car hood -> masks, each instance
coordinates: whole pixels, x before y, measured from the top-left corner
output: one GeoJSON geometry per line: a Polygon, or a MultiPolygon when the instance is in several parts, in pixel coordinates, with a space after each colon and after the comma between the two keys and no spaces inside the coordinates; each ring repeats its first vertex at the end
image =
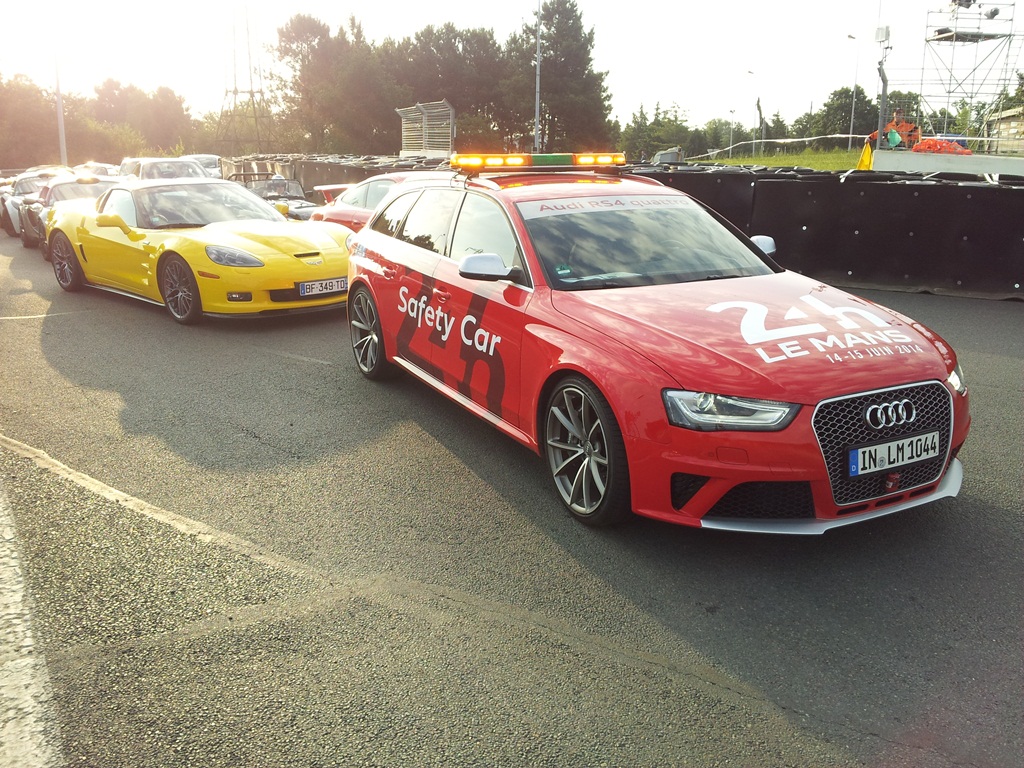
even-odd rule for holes
{"type": "Polygon", "coordinates": [[[269,255],[280,253],[292,255],[344,249],[346,238],[352,232],[340,225],[329,225],[299,221],[240,220],[214,223],[193,232],[192,237],[205,243],[235,247],[257,255],[269,255]]]}
{"type": "Polygon", "coordinates": [[[682,388],[808,404],[827,397],[928,379],[945,380],[956,359],[942,338],[908,318],[866,300],[794,273],[786,272],[770,275],[655,286],[551,293],[554,310],[643,355],[666,372],[682,388]]]}

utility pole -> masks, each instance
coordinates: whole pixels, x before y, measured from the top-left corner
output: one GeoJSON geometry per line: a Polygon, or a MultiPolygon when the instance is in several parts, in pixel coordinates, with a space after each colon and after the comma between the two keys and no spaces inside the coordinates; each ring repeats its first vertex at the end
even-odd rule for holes
{"type": "Polygon", "coordinates": [[[535,65],[536,75],[535,102],[535,124],[533,149],[534,153],[540,153],[540,89],[541,67],[541,20],[542,0],[538,0],[538,5],[536,27],[536,38],[537,43],[535,65]]]}

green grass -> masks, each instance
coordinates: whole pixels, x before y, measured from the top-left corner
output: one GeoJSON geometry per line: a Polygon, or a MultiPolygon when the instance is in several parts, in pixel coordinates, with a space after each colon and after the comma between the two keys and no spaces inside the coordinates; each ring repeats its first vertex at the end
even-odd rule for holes
{"type": "Polygon", "coordinates": [[[856,145],[849,152],[845,149],[828,151],[814,150],[805,150],[798,152],[777,152],[772,149],[754,156],[734,154],[731,159],[721,154],[713,158],[703,158],[694,162],[711,162],[729,165],[783,167],[799,166],[821,171],[847,171],[855,168],[860,158],[862,145],[856,145]]]}

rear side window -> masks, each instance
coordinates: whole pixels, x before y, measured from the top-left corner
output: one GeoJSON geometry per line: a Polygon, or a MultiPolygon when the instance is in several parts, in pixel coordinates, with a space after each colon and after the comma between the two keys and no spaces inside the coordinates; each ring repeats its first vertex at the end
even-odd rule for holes
{"type": "Polygon", "coordinates": [[[392,201],[382,213],[375,218],[371,225],[372,230],[391,237],[396,237],[403,220],[418,196],[418,192],[413,192],[401,196],[392,201]]]}
{"type": "Polygon", "coordinates": [[[367,207],[366,202],[367,189],[369,185],[359,185],[342,194],[338,199],[338,202],[348,205],[363,208],[367,207]]]}
{"type": "Polygon", "coordinates": [[[398,237],[399,239],[443,255],[445,251],[453,214],[464,196],[462,190],[442,189],[425,189],[408,215],[398,237]]]}
{"type": "Polygon", "coordinates": [[[394,180],[378,180],[367,185],[364,207],[372,209],[377,206],[394,185],[394,180]]]}

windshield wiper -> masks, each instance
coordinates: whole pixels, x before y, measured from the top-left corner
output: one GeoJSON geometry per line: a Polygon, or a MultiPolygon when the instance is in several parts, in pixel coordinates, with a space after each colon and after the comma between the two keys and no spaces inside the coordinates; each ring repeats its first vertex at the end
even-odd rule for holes
{"type": "Polygon", "coordinates": [[[643,284],[644,275],[633,275],[626,278],[609,278],[589,279],[572,287],[579,290],[588,290],[608,288],[613,288],[634,287],[643,284]]]}
{"type": "Polygon", "coordinates": [[[590,290],[627,287],[632,285],[636,285],[635,280],[644,276],[640,274],[628,272],[616,272],[612,273],[605,273],[574,278],[564,281],[565,287],[570,290],[590,290]]]}

